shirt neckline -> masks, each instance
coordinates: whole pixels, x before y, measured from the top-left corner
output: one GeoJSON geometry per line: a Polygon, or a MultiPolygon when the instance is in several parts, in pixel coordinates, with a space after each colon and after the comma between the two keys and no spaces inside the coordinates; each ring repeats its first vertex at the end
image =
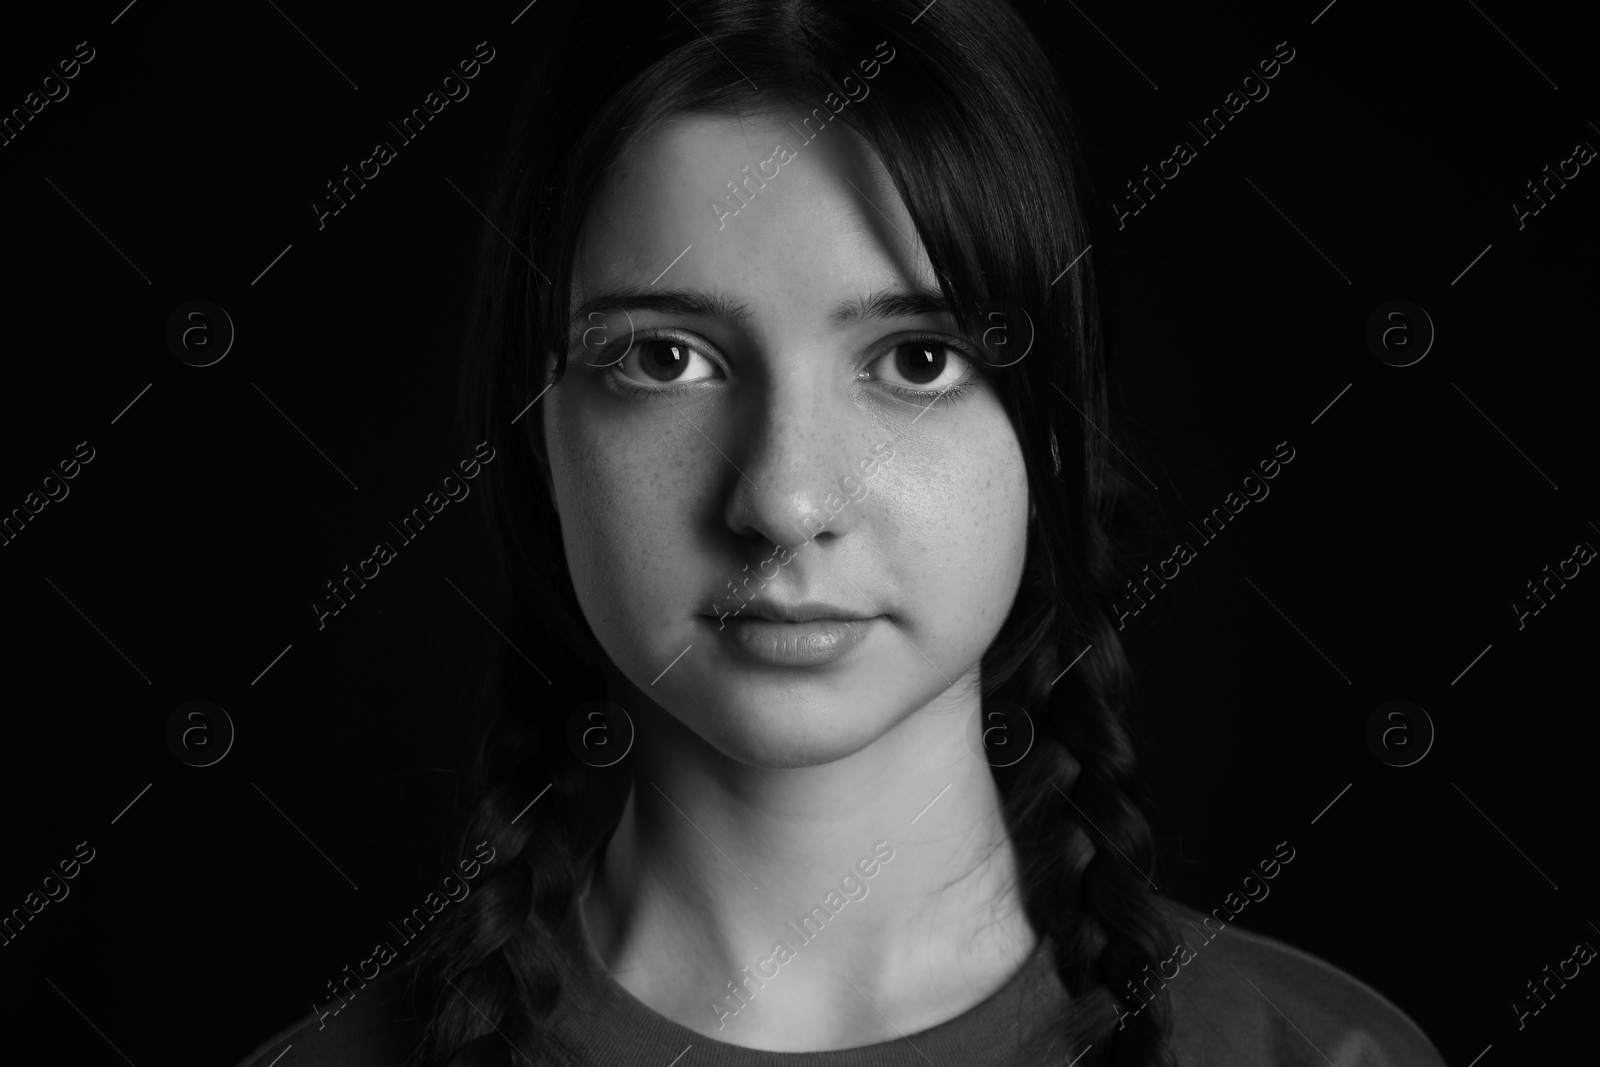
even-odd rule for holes
{"type": "Polygon", "coordinates": [[[1041,938],[1030,955],[998,990],[955,1017],[904,1037],[841,1049],[794,1051],[773,1051],[740,1045],[703,1034],[660,1014],[625,989],[609,972],[587,934],[579,894],[561,924],[560,933],[588,993],[583,1014],[595,1013],[595,1021],[573,1028],[576,1041],[605,1056],[602,1062],[628,1062],[631,1055],[658,1054],[662,1049],[692,1047],[698,1051],[692,1062],[709,1067],[744,1067],[758,1063],[802,1067],[824,1063],[848,1067],[924,1067],[928,1056],[957,1056],[974,1067],[1015,1063],[1019,1048],[1068,1013],[1070,1000],[1054,969],[1054,956],[1047,938],[1041,938]]]}

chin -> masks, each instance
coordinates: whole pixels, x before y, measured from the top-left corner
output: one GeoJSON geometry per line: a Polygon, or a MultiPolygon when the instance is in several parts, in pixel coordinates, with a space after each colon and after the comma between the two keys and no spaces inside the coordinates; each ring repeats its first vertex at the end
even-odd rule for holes
{"type": "Polygon", "coordinates": [[[854,755],[872,744],[901,719],[884,708],[870,714],[860,707],[807,707],[804,702],[780,697],[758,701],[722,700],[711,706],[703,702],[692,715],[674,715],[726,757],[747,766],[772,769],[794,769],[824,765],[854,755]]]}

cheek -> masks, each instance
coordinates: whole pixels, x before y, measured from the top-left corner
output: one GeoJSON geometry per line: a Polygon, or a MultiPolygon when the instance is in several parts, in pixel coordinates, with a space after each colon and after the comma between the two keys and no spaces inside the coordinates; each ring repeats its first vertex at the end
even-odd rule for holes
{"type": "Polygon", "coordinates": [[[927,434],[907,445],[893,463],[906,462],[889,506],[894,542],[885,561],[899,572],[900,588],[915,591],[915,624],[931,635],[943,630],[941,644],[976,647],[979,654],[1003,623],[1021,578],[1026,551],[1028,496],[1025,468],[1019,444],[999,404],[991,401],[967,419],[950,421],[947,433],[927,434]]]}
{"type": "Polygon", "coordinates": [[[602,646],[622,670],[632,677],[660,658],[655,639],[664,633],[666,616],[680,616],[690,607],[706,607],[693,600],[692,567],[683,566],[706,540],[695,519],[706,511],[696,503],[710,487],[702,456],[692,454],[693,444],[672,427],[626,425],[552,408],[547,438],[565,555],[581,608],[602,646]]]}

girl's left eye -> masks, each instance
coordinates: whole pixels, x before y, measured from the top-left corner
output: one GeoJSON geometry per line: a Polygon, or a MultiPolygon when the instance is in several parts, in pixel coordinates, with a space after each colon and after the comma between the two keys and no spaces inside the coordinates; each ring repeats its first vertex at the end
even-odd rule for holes
{"type": "Polygon", "coordinates": [[[619,362],[618,368],[628,381],[659,386],[667,386],[714,377],[718,374],[718,367],[698,349],[676,338],[661,337],[635,340],[632,350],[619,362]]]}
{"type": "Polygon", "coordinates": [[[902,341],[872,362],[873,375],[900,389],[919,392],[938,393],[963,380],[970,372],[970,361],[951,344],[931,337],[902,341]]]}

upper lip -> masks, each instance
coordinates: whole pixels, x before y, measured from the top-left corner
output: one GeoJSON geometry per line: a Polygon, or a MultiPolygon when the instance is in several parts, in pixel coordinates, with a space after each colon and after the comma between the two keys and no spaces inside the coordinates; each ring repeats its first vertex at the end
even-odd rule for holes
{"type": "Polygon", "coordinates": [[[770,621],[797,623],[825,620],[857,620],[875,617],[871,614],[819,601],[784,603],[769,599],[757,598],[746,603],[737,613],[741,615],[752,616],[770,621]]]}

